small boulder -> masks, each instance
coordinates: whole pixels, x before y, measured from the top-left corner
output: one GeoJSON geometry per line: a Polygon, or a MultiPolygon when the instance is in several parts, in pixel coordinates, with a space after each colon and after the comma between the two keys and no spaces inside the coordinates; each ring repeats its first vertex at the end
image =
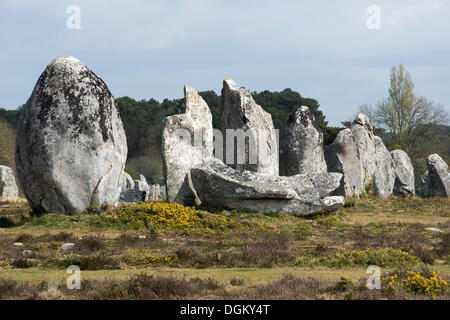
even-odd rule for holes
{"type": "Polygon", "coordinates": [[[22,255],[25,256],[29,256],[33,254],[33,251],[29,250],[23,250],[22,255]]]}
{"type": "Polygon", "coordinates": [[[71,249],[76,245],[73,243],[67,243],[63,244],[60,248],[60,250],[66,251],[67,250],[71,249]]]}

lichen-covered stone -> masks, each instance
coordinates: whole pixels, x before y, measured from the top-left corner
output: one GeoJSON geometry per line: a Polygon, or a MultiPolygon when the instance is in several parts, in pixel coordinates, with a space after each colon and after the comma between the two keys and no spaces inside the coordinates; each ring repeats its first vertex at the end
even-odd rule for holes
{"type": "Polygon", "coordinates": [[[36,211],[60,213],[81,212],[90,205],[101,205],[107,202],[115,205],[119,199],[127,153],[126,137],[115,100],[104,82],[80,61],[72,57],[60,57],[50,63],[40,77],[29,100],[24,107],[18,127],[16,147],[16,166],[19,182],[31,207],[36,211]]]}
{"type": "Polygon", "coordinates": [[[390,152],[390,153],[393,160],[393,164],[395,172],[395,177],[394,192],[393,190],[394,195],[404,197],[414,195],[415,190],[414,181],[415,183],[414,173],[414,169],[412,165],[411,161],[408,155],[404,151],[400,150],[394,150],[390,152]]]}
{"type": "Polygon", "coordinates": [[[14,174],[12,169],[6,166],[0,165],[0,196],[5,197],[17,197],[18,195],[18,188],[16,183],[15,180],[14,174]]]}
{"type": "Polygon", "coordinates": [[[325,158],[328,167],[328,171],[343,173],[344,178],[341,182],[341,186],[335,191],[335,194],[345,196],[359,195],[367,190],[373,181],[373,191],[375,195],[385,197],[389,196],[393,191],[393,187],[395,179],[395,173],[391,156],[380,138],[373,134],[373,128],[367,116],[363,114],[358,114],[350,128],[339,132],[334,142],[330,145],[325,147],[325,158]]]}
{"type": "Polygon", "coordinates": [[[122,183],[122,189],[130,189],[135,187],[135,183],[133,179],[128,173],[124,172],[123,174],[122,183]]]}
{"type": "Polygon", "coordinates": [[[195,199],[190,187],[187,175],[192,167],[202,164],[204,160],[213,156],[213,138],[212,115],[207,104],[195,90],[188,86],[184,86],[185,97],[181,104],[182,109],[186,109],[184,113],[165,118],[163,123],[162,144],[162,151],[164,174],[167,196],[167,200],[171,202],[177,202],[181,204],[192,204],[195,199]]]}
{"type": "Polygon", "coordinates": [[[142,201],[148,201],[150,196],[150,187],[146,179],[143,175],[140,175],[139,180],[136,180],[134,181],[135,185],[135,189],[136,191],[141,193],[142,195],[142,201]]]}
{"type": "Polygon", "coordinates": [[[337,209],[344,204],[343,196],[327,197],[331,192],[339,186],[343,174],[337,173],[322,173],[300,174],[288,177],[283,177],[252,172],[235,170],[217,159],[211,158],[201,166],[191,169],[193,187],[196,191],[202,203],[212,206],[230,209],[250,210],[255,212],[274,213],[288,213],[296,215],[310,215],[337,209]]]}
{"type": "Polygon", "coordinates": [[[425,174],[421,176],[422,182],[421,192],[423,197],[437,196],[441,196],[445,197],[450,198],[450,172],[447,163],[437,154],[432,154],[427,157],[426,161],[428,170],[425,174]]]}
{"type": "Polygon", "coordinates": [[[394,163],[392,157],[380,138],[378,136],[374,136],[375,146],[375,168],[373,176],[373,195],[381,197],[388,197],[393,194],[394,185],[395,181],[395,172],[394,163]]]}
{"type": "Polygon", "coordinates": [[[308,107],[302,106],[291,114],[286,123],[280,145],[280,175],[289,176],[301,173],[327,172],[327,165],[324,158],[323,143],[323,135],[313,116],[308,107]]]}
{"type": "Polygon", "coordinates": [[[242,88],[238,87],[234,81],[226,78],[223,82],[221,113],[221,123],[224,142],[224,162],[234,168],[240,170],[245,170],[268,174],[279,175],[278,137],[274,127],[271,115],[255,102],[249,91],[242,88]],[[239,129],[248,134],[249,141],[245,142],[245,147],[240,150],[238,145],[234,142],[234,138],[227,138],[227,129],[231,129],[237,134],[239,129]],[[243,156],[243,161],[238,161],[238,156],[243,156]],[[228,142],[231,148],[226,148],[228,142]],[[228,160],[227,153],[231,159],[228,160]]]}

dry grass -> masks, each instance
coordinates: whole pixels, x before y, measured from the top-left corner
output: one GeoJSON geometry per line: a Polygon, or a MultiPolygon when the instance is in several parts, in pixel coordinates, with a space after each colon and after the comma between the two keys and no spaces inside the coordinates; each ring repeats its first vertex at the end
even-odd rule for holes
{"type": "MultiPolygon", "coordinates": [[[[201,227],[177,228],[123,224],[110,211],[78,216],[47,215],[33,218],[28,214],[29,208],[22,202],[2,202],[8,206],[0,209],[0,217],[8,228],[0,228],[0,269],[4,278],[20,281],[15,288],[18,298],[47,298],[76,297],[71,293],[52,289],[53,294],[32,286],[44,281],[51,281],[55,275],[62,279],[66,277],[64,268],[74,263],[81,267],[83,278],[90,281],[92,289],[84,293],[91,298],[137,298],[186,297],[194,299],[209,298],[252,298],[266,297],[268,291],[275,297],[301,299],[388,298],[384,295],[369,295],[358,286],[360,279],[366,277],[365,263],[374,260],[384,263],[383,273],[391,272],[393,266],[407,266],[410,261],[418,261],[418,267],[427,265],[448,278],[450,271],[450,238],[449,199],[401,199],[395,198],[379,199],[368,196],[360,199],[347,199],[348,206],[332,214],[303,218],[283,214],[269,215],[254,213],[233,212],[227,222],[232,228],[211,224],[208,229],[201,227]],[[141,272],[150,272],[176,286],[196,278],[206,280],[210,278],[220,283],[220,289],[208,289],[192,286],[196,290],[152,293],[152,289],[142,296],[127,289],[141,272]],[[341,277],[349,277],[353,282],[352,292],[337,293],[331,289],[339,283],[341,277]],[[71,242],[76,245],[66,252],[59,249],[64,242],[71,242]],[[426,227],[435,227],[444,231],[440,233],[425,231],[426,227]],[[106,293],[112,285],[118,293],[110,296],[106,293]],[[30,296],[18,294],[19,290],[30,290],[30,296]],[[22,247],[13,246],[13,242],[22,242],[22,247]],[[31,250],[32,254],[24,255],[23,250],[31,250]],[[105,277],[116,279],[102,282],[105,277]],[[290,288],[299,285],[306,289],[290,288]],[[95,291],[95,286],[104,289],[95,291]]],[[[159,281],[142,279],[143,285],[153,288],[159,281]]]]}

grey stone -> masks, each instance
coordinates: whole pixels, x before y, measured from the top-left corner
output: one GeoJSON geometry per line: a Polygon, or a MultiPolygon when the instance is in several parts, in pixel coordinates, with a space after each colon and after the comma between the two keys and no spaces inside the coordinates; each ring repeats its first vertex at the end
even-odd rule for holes
{"type": "Polygon", "coordinates": [[[33,254],[33,251],[29,250],[23,250],[22,254],[25,256],[29,256],[33,254]]]}
{"type": "Polygon", "coordinates": [[[373,192],[375,196],[384,197],[388,197],[393,194],[394,185],[395,181],[395,172],[394,163],[390,153],[385,146],[382,141],[378,136],[374,136],[375,146],[375,171],[373,175],[373,192]]]}
{"type": "Polygon", "coordinates": [[[0,165],[0,196],[7,197],[17,197],[18,195],[18,189],[14,176],[12,169],[6,166],[0,165]]]}
{"type": "Polygon", "coordinates": [[[135,203],[143,201],[146,201],[146,193],[144,192],[139,191],[134,188],[129,188],[121,190],[119,204],[128,204],[135,203]]]}
{"type": "Polygon", "coordinates": [[[160,189],[160,197],[161,201],[166,201],[167,199],[166,188],[165,186],[161,186],[160,189]]]}
{"type": "Polygon", "coordinates": [[[381,139],[373,134],[373,128],[368,117],[363,114],[358,114],[354,121],[349,129],[342,130],[331,145],[325,147],[325,158],[329,172],[338,172],[343,173],[344,177],[339,188],[334,193],[337,195],[348,196],[359,195],[367,190],[373,180],[374,195],[386,197],[392,194],[395,180],[395,172],[392,159],[381,139]]]}
{"type": "Polygon", "coordinates": [[[450,172],[447,163],[437,154],[433,154],[428,156],[426,160],[427,164],[428,171],[421,176],[422,184],[421,190],[422,196],[428,197],[433,196],[441,196],[445,197],[450,198],[450,172]]]}
{"type": "Polygon", "coordinates": [[[128,173],[124,172],[123,175],[121,188],[124,189],[130,189],[135,187],[135,183],[133,179],[128,173]]]}
{"type": "Polygon", "coordinates": [[[150,196],[150,187],[147,182],[146,178],[142,175],[140,175],[140,179],[139,180],[135,180],[135,190],[143,195],[142,198],[144,199],[141,201],[148,201],[150,196]]]}
{"type": "Polygon", "coordinates": [[[18,127],[16,149],[16,169],[20,184],[31,207],[35,211],[59,213],[81,212],[87,207],[93,205],[102,206],[105,202],[115,205],[119,200],[127,153],[126,137],[115,100],[103,81],[81,62],[73,57],[61,57],[52,61],[40,77],[29,100],[24,107],[18,127]]]}
{"type": "Polygon", "coordinates": [[[328,197],[326,196],[339,186],[343,174],[337,173],[322,173],[300,174],[288,177],[281,177],[273,175],[262,174],[249,171],[241,171],[235,170],[217,159],[210,159],[201,166],[191,169],[191,173],[193,185],[203,203],[216,207],[231,209],[249,210],[258,212],[271,213],[283,212],[301,216],[335,210],[344,204],[344,198],[340,196],[328,197]]]}
{"type": "Polygon", "coordinates": [[[323,143],[323,135],[313,116],[308,107],[301,106],[298,110],[291,114],[285,125],[280,145],[280,175],[289,176],[301,173],[327,172],[327,165],[324,158],[323,143]]]}
{"type": "Polygon", "coordinates": [[[194,195],[189,185],[188,176],[190,169],[195,166],[202,164],[204,160],[213,156],[213,138],[212,115],[207,104],[197,92],[189,86],[184,86],[185,97],[182,101],[181,106],[185,111],[185,113],[172,116],[165,118],[163,123],[162,144],[162,151],[164,174],[164,178],[168,201],[183,204],[192,204],[194,201],[194,195]]]}
{"type": "Polygon", "coordinates": [[[415,183],[414,170],[411,161],[408,155],[404,151],[400,150],[394,150],[390,152],[390,153],[394,163],[393,164],[395,172],[395,181],[393,193],[397,196],[402,196],[402,197],[414,195],[415,190],[414,181],[415,183]]]}
{"type": "Polygon", "coordinates": [[[268,174],[279,175],[278,137],[273,124],[271,115],[255,102],[249,91],[242,88],[238,87],[234,81],[230,79],[225,79],[223,83],[222,95],[221,118],[221,123],[225,149],[225,158],[221,159],[232,167],[239,170],[245,170],[268,174]],[[240,129],[244,132],[249,135],[249,141],[242,140],[242,149],[234,141],[234,137],[227,136],[227,129],[232,129],[234,133],[238,134],[240,129]],[[242,157],[242,161],[238,161],[238,157],[242,157]],[[231,159],[226,159],[228,154],[231,159]],[[227,143],[231,146],[226,148],[227,143]]]}
{"type": "Polygon", "coordinates": [[[23,246],[23,243],[19,242],[15,242],[14,244],[13,242],[13,246],[23,246]]]}
{"type": "Polygon", "coordinates": [[[67,250],[71,249],[76,245],[73,243],[66,243],[64,244],[59,248],[64,251],[67,250]]]}
{"type": "Polygon", "coordinates": [[[364,188],[363,183],[363,172],[362,163],[358,156],[357,146],[353,138],[351,129],[345,129],[340,131],[332,144],[325,147],[324,152],[329,172],[338,172],[343,174],[343,179],[342,179],[339,187],[335,190],[334,194],[345,196],[351,196],[355,194],[360,194],[364,188]]]}

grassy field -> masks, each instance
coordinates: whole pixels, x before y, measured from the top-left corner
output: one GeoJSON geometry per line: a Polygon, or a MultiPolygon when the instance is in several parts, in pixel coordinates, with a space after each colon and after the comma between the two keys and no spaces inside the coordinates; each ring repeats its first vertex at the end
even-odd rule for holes
{"type": "Polygon", "coordinates": [[[367,196],[359,199],[347,199],[345,207],[336,212],[312,217],[298,217],[282,214],[267,215],[259,213],[214,210],[209,208],[189,208],[174,204],[153,202],[119,207],[88,208],[83,215],[56,215],[32,216],[26,202],[0,198],[0,299],[280,299],[450,299],[447,282],[450,277],[450,200],[442,198],[383,199],[367,196]],[[72,265],[80,266],[82,282],[81,290],[68,290],[66,268],[72,265]],[[381,289],[369,290],[366,285],[367,269],[371,264],[381,268],[381,289]],[[73,248],[66,250],[60,249],[64,243],[74,243],[73,248]],[[439,232],[425,229],[438,228],[439,232]]]}

